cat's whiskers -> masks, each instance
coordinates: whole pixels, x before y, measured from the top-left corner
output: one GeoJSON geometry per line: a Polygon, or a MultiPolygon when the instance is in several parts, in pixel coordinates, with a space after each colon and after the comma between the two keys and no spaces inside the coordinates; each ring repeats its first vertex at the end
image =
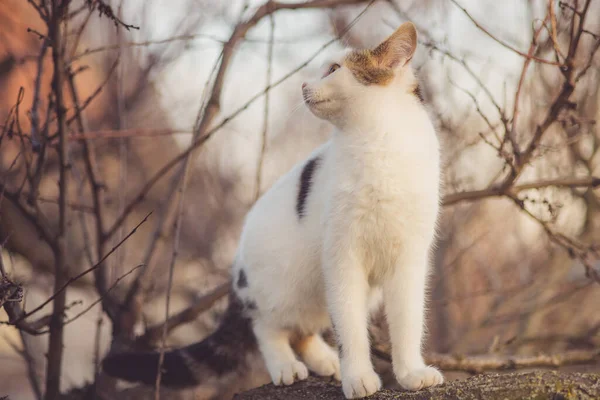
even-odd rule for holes
{"type": "Polygon", "coordinates": [[[285,118],[285,123],[289,122],[290,119],[300,110],[304,108],[304,102],[303,100],[299,102],[290,109],[292,110],[288,112],[285,118]]]}

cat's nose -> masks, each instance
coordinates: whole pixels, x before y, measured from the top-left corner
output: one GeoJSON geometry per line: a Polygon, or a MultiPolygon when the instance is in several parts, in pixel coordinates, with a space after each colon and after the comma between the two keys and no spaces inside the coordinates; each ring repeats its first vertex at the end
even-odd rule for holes
{"type": "Polygon", "coordinates": [[[302,89],[305,89],[307,85],[307,83],[302,83],[302,89]]]}

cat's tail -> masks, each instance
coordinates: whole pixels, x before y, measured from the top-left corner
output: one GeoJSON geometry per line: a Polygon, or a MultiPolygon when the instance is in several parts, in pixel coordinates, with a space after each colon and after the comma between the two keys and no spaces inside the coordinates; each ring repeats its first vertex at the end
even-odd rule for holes
{"type": "MultiPolygon", "coordinates": [[[[218,378],[230,373],[247,367],[248,354],[257,350],[256,339],[252,330],[250,319],[244,315],[243,305],[233,292],[230,296],[229,306],[218,329],[204,340],[185,347],[165,352],[162,367],[161,384],[167,387],[180,388],[195,386],[199,385],[211,378],[218,378]]],[[[140,382],[151,385],[155,384],[158,368],[159,352],[129,352],[110,355],[103,360],[102,366],[103,370],[107,375],[132,382],[140,382]]]]}

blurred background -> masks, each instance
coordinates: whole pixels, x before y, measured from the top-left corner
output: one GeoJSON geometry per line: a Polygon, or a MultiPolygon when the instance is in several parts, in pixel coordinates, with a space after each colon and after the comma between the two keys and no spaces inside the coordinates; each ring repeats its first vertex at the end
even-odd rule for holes
{"type": "MultiPolygon", "coordinates": [[[[225,307],[229,267],[234,255],[244,216],[260,194],[328,137],[332,128],[312,115],[302,104],[300,83],[319,74],[321,59],[345,46],[368,47],[376,45],[405,20],[417,24],[420,43],[413,64],[420,78],[423,95],[443,143],[445,197],[430,286],[427,351],[434,355],[486,356],[487,360],[557,354],[568,365],[574,353],[584,358],[565,369],[598,370],[600,339],[600,268],[595,244],[600,234],[598,153],[600,105],[600,1],[437,0],[321,1],[311,9],[260,9],[265,1],[168,0],[70,0],[60,22],[63,99],[56,97],[56,59],[48,39],[56,2],[4,0],[0,4],[0,236],[6,281],[24,288],[24,300],[4,303],[30,311],[56,292],[57,235],[65,238],[63,281],[97,264],[97,268],[68,285],[66,299],[61,386],[63,392],[101,382],[93,388],[99,398],[142,398],[149,389],[104,380],[97,364],[111,348],[155,348],[159,342],[171,265],[173,269],[170,316],[187,309],[188,315],[168,330],[167,345],[178,346],[196,342],[214,329],[225,307]],[[66,113],[63,130],[55,108],[60,100],[66,113]],[[59,176],[68,175],[68,187],[62,193],[59,176]],[[63,138],[66,142],[66,164],[59,157],[63,138]],[[151,211],[146,221],[127,237],[151,211]]],[[[0,325],[0,394],[15,400],[40,398],[47,372],[48,336],[41,325],[28,331],[6,324],[0,325]]],[[[187,391],[184,398],[220,398],[269,381],[259,358],[251,371],[210,387],[187,391]]],[[[384,352],[388,342],[381,317],[373,327],[374,341],[384,352]]],[[[455,367],[447,376],[461,379],[479,370],[455,367]]],[[[52,302],[24,321],[32,321],[52,311],[52,302]]],[[[392,386],[388,365],[382,361],[377,365],[392,386]]],[[[0,321],[16,320],[0,308],[0,321]]]]}

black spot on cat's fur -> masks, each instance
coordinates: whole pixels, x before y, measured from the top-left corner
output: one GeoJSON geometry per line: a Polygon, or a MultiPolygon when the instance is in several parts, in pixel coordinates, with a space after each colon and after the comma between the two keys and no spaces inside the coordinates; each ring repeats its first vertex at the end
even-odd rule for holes
{"type": "Polygon", "coordinates": [[[305,211],[306,203],[310,190],[314,174],[321,160],[318,156],[308,161],[304,167],[302,171],[300,179],[300,183],[297,200],[296,209],[298,217],[301,218],[305,215],[305,211]]]}
{"type": "Polygon", "coordinates": [[[418,98],[421,103],[424,103],[424,99],[421,88],[419,84],[418,84],[414,87],[413,91],[413,95],[414,95],[418,98]]]}
{"type": "Polygon", "coordinates": [[[238,277],[237,284],[238,288],[244,288],[248,286],[248,283],[246,274],[244,270],[242,269],[240,269],[238,277]]]}

